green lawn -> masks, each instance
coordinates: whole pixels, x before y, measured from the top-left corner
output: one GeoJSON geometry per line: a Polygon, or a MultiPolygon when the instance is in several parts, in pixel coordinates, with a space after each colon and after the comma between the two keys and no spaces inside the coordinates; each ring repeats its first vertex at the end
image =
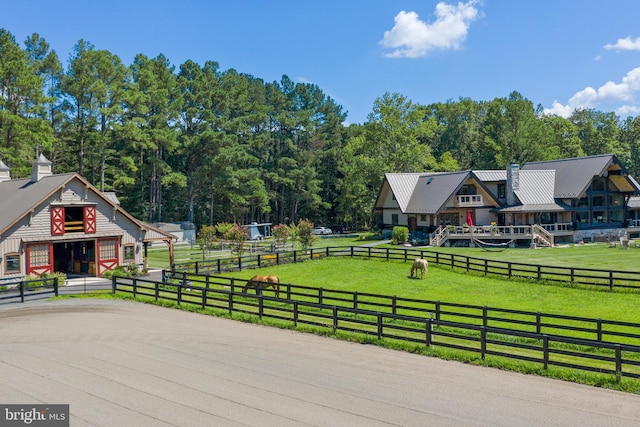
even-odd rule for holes
{"type": "MultiPolygon", "coordinates": [[[[399,261],[369,260],[332,257],[324,259],[270,267],[261,269],[259,274],[276,274],[285,283],[339,290],[354,291],[411,298],[502,308],[624,321],[640,323],[640,312],[636,309],[640,304],[640,292],[613,292],[556,285],[546,285],[531,281],[509,280],[493,277],[488,277],[451,270],[447,267],[431,264],[427,278],[423,280],[409,278],[410,264],[399,261]]],[[[247,270],[226,275],[247,279],[256,274],[256,270],[247,270]]]]}
{"type": "Polygon", "coordinates": [[[488,251],[478,248],[424,248],[444,253],[475,257],[479,258],[530,264],[537,264],[553,266],[585,268],[608,270],[635,271],[640,271],[640,249],[632,247],[628,249],[612,248],[607,244],[587,244],[583,245],[562,245],[551,248],[530,249],[526,248],[508,249],[499,252],[493,251],[488,251]]]}

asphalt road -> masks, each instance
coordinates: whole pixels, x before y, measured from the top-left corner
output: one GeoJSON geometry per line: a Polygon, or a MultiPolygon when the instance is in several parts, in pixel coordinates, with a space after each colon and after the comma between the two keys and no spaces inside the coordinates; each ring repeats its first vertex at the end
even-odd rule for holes
{"type": "Polygon", "coordinates": [[[301,333],[239,322],[145,304],[114,300],[71,299],[51,302],[43,300],[0,306],[0,403],[70,403],[71,426],[361,426],[634,426],[640,426],[640,396],[427,357],[301,333]]]}

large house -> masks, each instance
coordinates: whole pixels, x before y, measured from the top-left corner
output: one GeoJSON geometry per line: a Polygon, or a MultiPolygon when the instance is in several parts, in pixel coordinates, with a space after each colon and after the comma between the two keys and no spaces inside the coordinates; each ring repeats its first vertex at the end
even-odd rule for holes
{"type": "Polygon", "coordinates": [[[175,236],[139,221],[121,208],[114,194],[101,192],[77,173],[53,174],[51,162],[41,154],[33,164],[32,177],[11,180],[10,169],[0,160],[0,283],[15,281],[27,276],[38,276],[46,273],[61,272],[70,275],[83,275],[100,276],[106,271],[120,265],[134,264],[146,268],[146,246],[153,241],[164,241],[169,247],[172,259],[175,236]]]}
{"type": "Polygon", "coordinates": [[[373,209],[380,214],[383,228],[388,229],[398,225],[407,226],[414,235],[429,234],[429,244],[438,246],[456,244],[470,245],[473,241],[551,246],[560,242],[576,242],[618,238],[623,234],[640,233],[640,218],[640,186],[627,172],[615,155],[600,155],[587,157],[528,163],[522,166],[511,164],[504,170],[473,170],[445,173],[389,173],[385,175],[373,209]]]}

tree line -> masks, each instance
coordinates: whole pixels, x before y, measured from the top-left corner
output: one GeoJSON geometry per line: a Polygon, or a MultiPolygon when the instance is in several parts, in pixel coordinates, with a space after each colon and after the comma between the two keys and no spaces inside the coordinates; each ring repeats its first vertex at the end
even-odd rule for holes
{"type": "Polygon", "coordinates": [[[289,225],[305,218],[316,224],[347,224],[353,228],[374,225],[372,207],[385,173],[505,168],[507,164],[610,153],[616,154],[634,176],[640,176],[640,119],[636,117],[619,118],[615,113],[586,109],[577,110],[568,118],[548,115],[518,92],[486,102],[464,98],[420,106],[399,93],[385,93],[375,100],[365,123],[347,125],[347,112],[315,84],[295,82],[285,75],[273,83],[233,69],[222,70],[214,60],[199,64],[189,60],[176,67],[162,54],[152,59],[140,53],[128,66],[110,51],[96,49],[88,40],[78,40],[64,66],[44,38],[34,33],[20,45],[9,31],[0,28],[0,160],[11,167],[12,178],[28,176],[38,146],[53,163],[55,173],[77,172],[102,191],[115,191],[124,209],[150,223],[190,221],[199,227],[225,222],[235,223],[264,222],[289,225]]]}

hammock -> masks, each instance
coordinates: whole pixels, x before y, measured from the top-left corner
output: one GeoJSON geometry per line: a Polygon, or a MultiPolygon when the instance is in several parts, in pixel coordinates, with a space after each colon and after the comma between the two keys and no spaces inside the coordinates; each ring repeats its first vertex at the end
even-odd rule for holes
{"type": "Polygon", "coordinates": [[[477,238],[473,238],[473,241],[477,246],[486,251],[502,251],[506,249],[513,243],[515,239],[513,239],[505,243],[493,243],[485,242],[477,238]]]}

